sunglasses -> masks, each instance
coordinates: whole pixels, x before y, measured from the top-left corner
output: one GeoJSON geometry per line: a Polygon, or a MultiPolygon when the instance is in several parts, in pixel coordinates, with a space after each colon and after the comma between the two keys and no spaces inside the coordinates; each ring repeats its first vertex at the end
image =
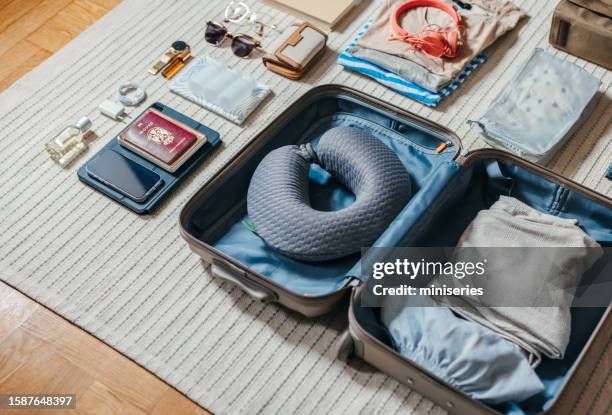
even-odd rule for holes
{"type": "Polygon", "coordinates": [[[240,24],[246,21],[253,26],[257,35],[262,36],[264,35],[264,26],[274,30],[278,30],[275,24],[267,24],[260,20],[258,15],[251,11],[248,5],[241,1],[234,1],[230,1],[225,10],[225,22],[230,22],[240,24]]]}
{"type": "Polygon", "coordinates": [[[244,58],[250,55],[253,50],[260,47],[260,42],[252,37],[243,33],[235,35],[229,32],[226,27],[221,24],[208,20],[205,31],[205,39],[210,45],[219,46],[227,38],[232,39],[231,48],[234,54],[239,57],[244,58]]]}

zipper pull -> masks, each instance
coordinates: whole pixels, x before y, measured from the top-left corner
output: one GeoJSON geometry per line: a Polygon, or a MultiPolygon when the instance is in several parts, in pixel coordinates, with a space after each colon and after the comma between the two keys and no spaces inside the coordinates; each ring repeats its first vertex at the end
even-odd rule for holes
{"type": "Polygon", "coordinates": [[[452,143],[450,140],[439,145],[436,149],[436,154],[439,154],[443,152],[447,147],[452,145],[452,143]]]}

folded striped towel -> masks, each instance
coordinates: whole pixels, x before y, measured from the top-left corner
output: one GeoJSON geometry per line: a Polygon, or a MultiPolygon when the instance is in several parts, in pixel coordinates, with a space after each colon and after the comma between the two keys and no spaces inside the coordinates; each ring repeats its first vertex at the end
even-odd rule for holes
{"type": "Polygon", "coordinates": [[[367,76],[391,89],[403,95],[429,106],[436,106],[446,97],[453,93],[456,89],[464,83],[470,74],[474,72],[479,66],[487,60],[487,56],[483,54],[477,55],[463,70],[456,78],[438,92],[430,91],[413,82],[407,81],[400,76],[385,68],[363,59],[357,58],[350,54],[349,50],[355,46],[360,38],[366,31],[372,22],[371,20],[364,25],[355,38],[339,56],[338,63],[345,68],[367,76]]]}

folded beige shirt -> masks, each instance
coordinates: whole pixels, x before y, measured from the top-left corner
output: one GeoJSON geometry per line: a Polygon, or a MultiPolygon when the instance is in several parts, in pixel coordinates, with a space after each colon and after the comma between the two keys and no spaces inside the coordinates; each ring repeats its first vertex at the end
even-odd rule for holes
{"type": "MultiPolygon", "coordinates": [[[[400,5],[406,0],[383,0],[380,10],[373,23],[359,40],[357,45],[408,59],[426,68],[432,73],[453,78],[465,67],[468,62],[490,45],[498,38],[516,26],[519,20],[527,15],[524,11],[510,1],[496,0],[470,0],[473,9],[459,11],[462,20],[463,32],[463,40],[456,57],[452,58],[436,58],[414,50],[409,43],[400,40],[388,41],[388,37],[394,33],[390,24],[390,15],[400,5]]],[[[433,24],[442,27],[454,27],[454,22],[450,15],[441,10],[429,7],[420,7],[404,12],[400,23],[406,32],[415,35],[427,26],[433,24]]]]}

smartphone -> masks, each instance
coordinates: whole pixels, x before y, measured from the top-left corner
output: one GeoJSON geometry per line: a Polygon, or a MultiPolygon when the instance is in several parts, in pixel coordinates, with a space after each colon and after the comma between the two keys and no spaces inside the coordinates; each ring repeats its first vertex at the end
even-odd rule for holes
{"type": "Polygon", "coordinates": [[[86,173],[91,177],[127,197],[139,203],[146,201],[164,182],[158,174],[131,160],[111,150],[104,150],[85,165],[86,173]]]}

